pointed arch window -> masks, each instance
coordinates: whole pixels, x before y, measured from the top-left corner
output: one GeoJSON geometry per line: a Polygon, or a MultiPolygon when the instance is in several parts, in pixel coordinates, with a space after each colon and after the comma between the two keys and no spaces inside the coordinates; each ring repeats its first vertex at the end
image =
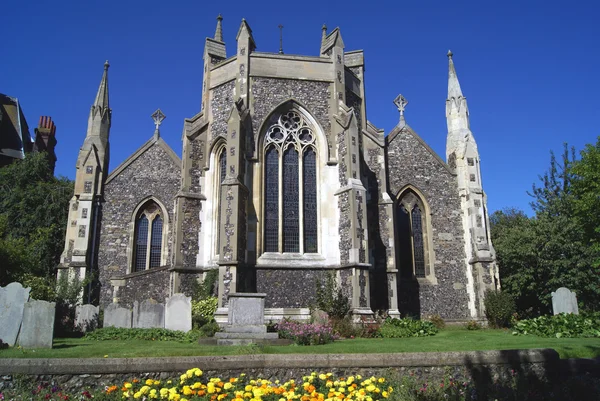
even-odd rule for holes
{"type": "Polygon", "coordinates": [[[163,259],[164,222],[162,210],[156,202],[150,201],[139,211],[135,220],[134,239],[134,246],[133,271],[136,272],[161,266],[163,259]]]}
{"type": "Polygon", "coordinates": [[[216,238],[216,255],[219,255],[220,239],[220,229],[222,221],[221,212],[221,199],[222,185],[226,177],[227,159],[226,148],[223,146],[219,152],[217,152],[218,156],[218,161],[216,175],[214,176],[218,177],[217,181],[215,198],[216,200],[215,206],[216,208],[216,238]]]}
{"type": "Polygon", "coordinates": [[[292,110],[281,114],[267,130],[264,143],[264,222],[263,235],[265,252],[294,253],[318,253],[317,176],[317,152],[315,136],[310,126],[300,113],[292,110]]]}
{"type": "Polygon", "coordinates": [[[427,232],[428,223],[426,219],[425,209],[423,201],[413,191],[408,191],[401,196],[397,203],[396,222],[396,244],[398,268],[401,278],[409,279],[414,277],[419,278],[425,278],[431,274],[429,248],[427,240],[428,237],[427,232]]]}

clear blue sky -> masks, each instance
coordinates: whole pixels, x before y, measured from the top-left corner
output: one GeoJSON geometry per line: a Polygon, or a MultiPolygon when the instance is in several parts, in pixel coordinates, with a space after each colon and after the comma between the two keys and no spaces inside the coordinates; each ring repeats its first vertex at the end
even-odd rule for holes
{"type": "Polygon", "coordinates": [[[491,211],[514,205],[530,213],[528,191],[549,165],[549,150],[560,152],[564,141],[580,149],[600,136],[598,107],[600,52],[600,3],[592,1],[470,1],[305,1],[298,2],[232,1],[25,1],[3,1],[0,23],[4,31],[0,67],[0,92],[20,99],[32,132],[40,115],[51,115],[57,126],[57,174],[74,178],[76,157],[85,135],[89,109],[94,99],[106,59],[110,60],[109,83],[113,123],[111,131],[111,171],[152,136],[154,127],[150,116],[159,106],[167,116],[160,131],[164,139],[180,155],[183,120],[196,114],[200,108],[204,38],[214,34],[216,16],[222,12],[228,55],[234,54],[236,33],[243,17],[251,26],[259,51],[277,52],[279,47],[278,23],[284,25],[284,52],[291,54],[318,55],[323,22],[331,29],[339,25],[347,50],[365,50],[368,120],[389,132],[398,121],[398,113],[391,101],[401,92],[409,101],[406,120],[441,157],[445,159],[447,70],[446,52],[451,48],[462,88],[469,103],[472,129],[481,153],[483,182],[491,211]]]}

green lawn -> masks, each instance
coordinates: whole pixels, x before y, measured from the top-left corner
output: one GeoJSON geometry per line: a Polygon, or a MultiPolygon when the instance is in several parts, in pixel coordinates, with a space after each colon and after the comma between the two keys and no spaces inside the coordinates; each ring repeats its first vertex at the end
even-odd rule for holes
{"type": "Polygon", "coordinates": [[[118,358],[131,357],[192,356],[264,353],[278,354],[369,353],[422,352],[496,350],[538,348],[554,348],[562,358],[594,358],[600,356],[600,339],[592,338],[544,338],[532,336],[513,336],[510,331],[500,330],[489,330],[469,331],[462,328],[449,328],[441,331],[433,337],[393,339],[358,339],[337,341],[331,344],[318,346],[284,346],[278,347],[264,346],[221,347],[182,343],[132,340],[126,341],[88,341],[81,339],[55,339],[53,349],[23,350],[12,348],[0,351],[0,358],[75,358],[98,357],[118,358]]]}

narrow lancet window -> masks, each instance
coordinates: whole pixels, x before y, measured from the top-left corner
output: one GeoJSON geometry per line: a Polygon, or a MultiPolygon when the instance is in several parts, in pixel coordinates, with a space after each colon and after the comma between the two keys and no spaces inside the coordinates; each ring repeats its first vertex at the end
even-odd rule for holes
{"type": "Polygon", "coordinates": [[[284,252],[291,252],[295,253],[300,252],[299,245],[299,170],[298,152],[291,146],[284,152],[283,163],[283,191],[284,197],[283,204],[283,218],[284,224],[283,228],[284,252]]]}
{"type": "Polygon", "coordinates": [[[415,272],[415,276],[421,278],[425,277],[425,267],[424,250],[423,235],[422,218],[421,211],[418,205],[415,205],[411,213],[412,225],[413,240],[414,256],[415,272]]]}
{"type": "Polygon", "coordinates": [[[155,217],[152,223],[151,239],[150,258],[150,268],[159,267],[161,262],[162,242],[162,237],[163,223],[162,219],[160,215],[155,217]]]}
{"type": "Polygon", "coordinates": [[[266,151],[265,164],[265,220],[265,252],[279,252],[278,240],[279,236],[279,158],[278,153],[275,147],[271,147],[266,151]]]}
{"type": "Polygon", "coordinates": [[[317,217],[317,199],[316,176],[316,152],[311,148],[307,148],[304,153],[303,164],[303,214],[304,236],[304,249],[305,253],[317,253],[317,230],[318,226],[317,217]]]}
{"type": "Polygon", "coordinates": [[[137,231],[135,244],[136,248],[135,253],[135,271],[142,271],[146,269],[147,248],[148,236],[148,219],[145,214],[138,219],[137,226],[137,231]]]}

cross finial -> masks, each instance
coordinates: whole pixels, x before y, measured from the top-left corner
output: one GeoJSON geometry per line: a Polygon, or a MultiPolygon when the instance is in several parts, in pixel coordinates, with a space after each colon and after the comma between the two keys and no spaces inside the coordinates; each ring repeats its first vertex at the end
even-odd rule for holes
{"type": "Polygon", "coordinates": [[[402,120],[404,117],[404,112],[408,103],[407,99],[402,95],[400,94],[395,98],[394,103],[397,107],[400,113],[400,119],[402,120]]]}
{"type": "Polygon", "coordinates": [[[281,24],[279,24],[278,27],[280,30],[280,45],[279,54],[284,54],[283,50],[282,41],[282,35],[283,25],[281,24]]]}
{"type": "Polygon", "coordinates": [[[159,109],[157,109],[151,116],[155,124],[155,134],[159,132],[159,127],[162,123],[162,122],[166,117],[163,112],[159,109]]]}

